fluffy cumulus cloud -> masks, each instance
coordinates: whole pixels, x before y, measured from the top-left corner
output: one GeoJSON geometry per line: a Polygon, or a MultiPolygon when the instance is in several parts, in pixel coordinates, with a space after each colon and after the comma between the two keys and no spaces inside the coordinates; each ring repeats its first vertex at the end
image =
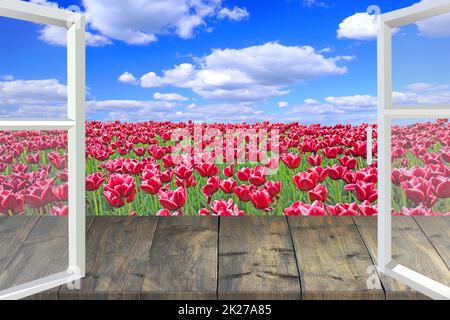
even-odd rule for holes
{"type": "Polygon", "coordinates": [[[270,42],[262,45],[248,47],[241,49],[215,49],[208,55],[196,60],[197,64],[184,63],[164,71],[159,75],[153,71],[143,75],[140,79],[141,86],[146,88],[168,86],[192,89],[197,94],[203,98],[208,100],[244,102],[262,100],[272,97],[281,96],[289,93],[288,86],[293,84],[300,83],[322,76],[341,75],[347,73],[347,68],[337,64],[343,59],[327,58],[317,52],[312,46],[287,46],[274,42],[270,42]]]}
{"type": "Polygon", "coordinates": [[[123,74],[118,77],[118,81],[123,83],[132,84],[137,84],[138,82],[138,81],[132,73],[128,72],[124,72],[123,74]]]}
{"type": "Polygon", "coordinates": [[[367,40],[376,38],[377,34],[377,27],[376,18],[372,15],[365,12],[360,12],[362,13],[357,13],[345,19],[339,24],[339,28],[337,31],[337,35],[340,40],[345,38],[350,39],[363,40],[367,40]]]}
{"type": "MultiPolygon", "coordinates": [[[[227,19],[236,21],[248,18],[249,14],[245,8],[236,7],[228,8],[223,5],[223,0],[130,0],[126,1],[120,0],[82,0],[83,9],[87,17],[87,25],[88,31],[86,36],[87,46],[102,46],[111,44],[114,39],[133,45],[146,45],[156,41],[160,35],[173,34],[185,39],[193,37],[198,29],[202,28],[208,31],[207,24],[209,19],[227,19]]],[[[65,45],[65,34],[63,29],[49,26],[40,30],[40,39],[54,45],[65,45]]],[[[33,2],[48,6],[59,7],[56,2],[44,0],[30,0],[33,2]]]]}

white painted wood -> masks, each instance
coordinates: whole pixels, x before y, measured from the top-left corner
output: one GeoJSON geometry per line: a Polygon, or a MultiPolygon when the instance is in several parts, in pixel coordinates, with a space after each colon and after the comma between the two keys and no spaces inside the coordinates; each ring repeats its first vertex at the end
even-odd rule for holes
{"type": "Polygon", "coordinates": [[[393,261],[387,266],[385,273],[390,276],[404,283],[414,289],[424,294],[433,299],[440,300],[450,300],[450,287],[442,284],[419,273],[393,261]]]}
{"type": "Polygon", "coordinates": [[[68,117],[73,120],[76,124],[73,128],[69,129],[68,138],[68,143],[69,147],[68,154],[69,196],[69,267],[84,276],[85,272],[85,161],[85,23],[84,16],[80,16],[78,21],[68,30],[67,35],[68,100],[68,117]]]}
{"type": "Polygon", "coordinates": [[[59,273],[12,288],[0,291],[0,299],[19,299],[84,277],[85,273],[85,189],[84,185],[85,165],[85,17],[79,14],[50,7],[16,0],[0,0],[0,16],[68,28],[67,37],[67,72],[68,120],[18,121],[20,120],[0,121],[0,129],[13,130],[56,129],[68,129],[68,164],[69,186],[69,227],[69,264],[67,272],[59,273]]]}
{"type": "Polygon", "coordinates": [[[76,15],[72,12],[53,7],[40,5],[33,3],[15,0],[1,0],[0,7],[0,16],[32,22],[37,23],[57,26],[65,28],[69,27],[74,23],[73,19],[76,15]]]}
{"type": "Polygon", "coordinates": [[[382,15],[383,20],[385,25],[391,28],[396,28],[410,24],[437,16],[450,11],[450,0],[435,0],[431,1],[422,2],[418,3],[409,7],[387,13],[382,15]]]}
{"type": "Polygon", "coordinates": [[[78,274],[69,272],[61,272],[46,277],[29,282],[25,284],[16,286],[2,291],[0,291],[0,300],[15,300],[24,298],[28,296],[36,294],[53,288],[58,286],[78,280],[82,278],[82,276],[78,274]]]}
{"type": "Polygon", "coordinates": [[[369,125],[367,128],[367,141],[366,145],[367,153],[366,157],[368,166],[369,165],[372,165],[372,146],[373,148],[372,141],[372,127],[369,125]]]}
{"type": "Polygon", "coordinates": [[[446,118],[450,117],[450,107],[447,109],[434,109],[430,107],[425,106],[421,109],[408,109],[404,108],[400,109],[396,109],[394,108],[384,111],[384,114],[394,119],[410,119],[433,118],[446,118]]]}
{"type": "Polygon", "coordinates": [[[446,118],[450,117],[450,106],[426,106],[392,107],[392,29],[408,24],[450,12],[450,0],[434,0],[382,15],[378,17],[378,47],[377,51],[378,61],[378,270],[396,279],[434,299],[450,299],[450,288],[427,277],[392,261],[391,245],[392,235],[392,221],[391,208],[392,204],[391,157],[391,133],[392,119],[446,118]]]}

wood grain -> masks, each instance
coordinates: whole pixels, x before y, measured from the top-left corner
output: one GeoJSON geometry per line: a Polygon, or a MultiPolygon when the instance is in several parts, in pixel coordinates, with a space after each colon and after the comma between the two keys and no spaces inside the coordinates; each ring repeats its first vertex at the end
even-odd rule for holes
{"type": "Polygon", "coordinates": [[[141,299],[217,299],[217,266],[218,228],[218,219],[209,217],[168,217],[159,219],[157,228],[150,253],[150,260],[145,276],[141,294],[141,299]]]}
{"type": "Polygon", "coordinates": [[[157,222],[157,217],[96,217],[87,235],[87,254],[86,277],[81,280],[81,290],[69,290],[66,286],[62,286],[59,292],[59,299],[139,299],[145,273],[149,260],[150,249],[157,222]]]}
{"type": "Polygon", "coordinates": [[[221,217],[219,233],[219,276],[218,299],[249,299],[253,300],[260,299],[301,299],[300,281],[292,242],[286,217],[221,217]]]}
{"type": "MultiPolygon", "coordinates": [[[[68,226],[67,217],[55,217],[47,216],[40,218],[28,236],[23,242],[13,258],[4,269],[0,276],[0,287],[4,288],[8,288],[47,276],[56,273],[61,272],[66,270],[68,266],[68,243],[67,232],[68,226]]],[[[54,289],[40,295],[45,299],[57,299],[57,289],[54,289]]],[[[22,217],[26,219],[29,217],[22,217]]]]}
{"type": "MultiPolygon", "coordinates": [[[[448,268],[415,221],[412,217],[392,217],[392,259],[412,269],[444,283],[448,283],[448,278],[444,275],[448,274],[448,268]]],[[[365,242],[374,261],[377,261],[377,221],[376,217],[354,217],[354,220],[365,242]]],[[[420,293],[389,277],[383,275],[381,278],[386,294],[386,299],[429,299],[420,293]]]]}
{"type": "Polygon", "coordinates": [[[439,254],[446,264],[448,269],[450,266],[450,216],[436,217],[415,217],[416,222],[417,222],[427,237],[439,254]]]}
{"type": "MultiPolygon", "coordinates": [[[[58,299],[58,293],[61,287],[63,287],[64,286],[59,286],[43,292],[24,298],[24,300],[54,300],[58,299]]],[[[86,226],[86,232],[88,231],[94,219],[94,217],[86,217],[85,228],[86,226]]]]}
{"type": "MultiPolygon", "coordinates": [[[[8,264],[20,247],[22,243],[26,238],[29,234],[39,219],[39,217],[30,217],[18,216],[10,217],[2,216],[0,219],[0,274],[8,264]]],[[[0,287],[0,289],[5,289],[4,287],[0,287]]]]}
{"type": "MultiPolygon", "coordinates": [[[[384,299],[383,289],[369,289],[367,283],[368,273],[373,263],[351,217],[290,217],[289,222],[300,272],[303,299],[384,299]]],[[[375,278],[379,276],[373,274],[375,278]]]]}

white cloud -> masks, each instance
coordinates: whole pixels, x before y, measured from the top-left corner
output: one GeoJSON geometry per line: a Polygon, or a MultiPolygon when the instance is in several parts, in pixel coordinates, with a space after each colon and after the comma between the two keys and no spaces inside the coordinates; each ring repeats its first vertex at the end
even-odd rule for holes
{"type": "Polygon", "coordinates": [[[136,79],[132,73],[128,72],[124,72],[123,74],[119,76],[118,81],[123,83],[130,84],[137,84],[139,83],[137,79],[136,79]]]}
{"type": "Polygon", "coordinates": [[[90,111],[108,110],[112,110],[114,111],[122,109],[126,112],[131,112],[127,109],[135,108],[139,108],[144,109],[148,111],[151,110],[155,111],[156,110],[165,110],[170,109],[174,107],[174,105],[170,103],[162,101],[151,101],[129,100],[109,100],[97,101],[93,100],[87,102],[87,106],[90,111]]]}
{"type": "Polygon", "coordinates": [[[189,99],[177,93],[161,93],[157,92],[153,94],[153,98],[157,100],[170,101],[186,101],[189,99]]]}
{"type": "MultiPolygon", "coordinates": [[[[145,45],[157,40],[157,36],[171,33],[177,35],[182,38],[191,38],[199,27],[206,27],[208,18],[213,18],[218,16],[223,8],[222,5],[222,0],[131,0],[127,1],[117,0],[83,0],[90,26],[102,34],[112,39],[124,41],[129,44],[145,45]]],[[[244,10],[237,7],[229,11],[231,16],[235,18],[243,14],[244,10]]]]}
{"type": "Polygon", "coordinates": [[[289,106],[289,103],[285,101],[282,101],[278,102],[278,107],[281,108],[285,108],[289,106]]]}
{"type": "Polygon", "coordinates": [[[319,101],[315,99],[309,98],[307,99],[305,99],[304,102],[305,105],[318,105],[319,103],[319,101]]]}
{"type": "Polygon", "coordinates": [[[235,6],[233,9],[226,8],[222,8],[219,12],[218,16],[221,20],[227,18],[234,21],[237,21],[245,19],[249,17],[249,14],[246,8],[240,8],[235,6]]]}
{"type": "MultiPolygon", "coordinates": [[[[449,37],[450,35],[450,13],[446,13],[448,14],[443,14],[430,19],[427,19],[416,23],[419,33],[419,35],[426,37],[434,38],[449,37]]],[[[430,2],[430,0],[424,0],[420,3],[426,2],[430,2]]]]}
{"type": "MultiPolygon", "coordinates": [[[[193,37],[197,29],[202,27],[207,31],[207,19],[220,19],[241,20],[249,16],[246,9],[236,7],[229,9],[222,6],[223,0],[130,0],[126,1],[120,0],[82,0],[87,18],[87,28],[86,41],[88,46],[102,46],[111,44],[114,39],[134,45],[146,45],[156,41],[159,35],[174,34],[186,39],[193,37]]],[[[53,45],[65,46],[65,33],[56,27],[49,26],[41,28],[39,38],[53,45]]],[[[48,6],[59,7],[56,2],[44,0],[30,0],[33,2],[48,6]]]]}
{"type": "Polygon", "coordinates": [[[262,45],[254,46],[241,49],[214,49],[211,54],[197,60],[197,65],[186,63],[178,65],[171,69],[163,71],[160,77],[154,72],[150,72],[141,77],[141,87],[147,87],[171,86],[191,89],[203,98],[210,100],[235,101],[254,101],[287,94],[286,86],[297,83],[302,83],[308,80],[322,76],[331,75],[341,75],[347,73],[347,67],[338,66],[335,58],[326,58],[309,46],[285,46],[274,42],[270,42],[262,45]]]}
{"type": "Polygon", "coordinates": [[[334,97],[332,96],[325,99],[327,102],[335,105],[344,106],[372,106],[376,105],[377,101],[376,97],[375,97],[368,95],[353,95],[355,96],[350,96],[334,97]]]}
{"type": "Polygon", "coordinates": [[[377,34],[377,25],[376,18],[372,15],[365,12],[360,12],[362,13],[357,13],[345,19],[339,24],[339,28],[337,31],[337,35],[340,40],[345,38],[349,39],[364,40],[368,40],[376,38],[377,34]]]}
{"type": "Polygon", "coordinates": [[[45,104],[49,101],[54,102],[54,101],[61,102],[67,100],[67,91],[66,86],[60,83],[55,79],[47,79],[43,80],[22,80],[0,81],[0,105],[7,106],[5,105],[13,106],[30,105],[45,104]]]}

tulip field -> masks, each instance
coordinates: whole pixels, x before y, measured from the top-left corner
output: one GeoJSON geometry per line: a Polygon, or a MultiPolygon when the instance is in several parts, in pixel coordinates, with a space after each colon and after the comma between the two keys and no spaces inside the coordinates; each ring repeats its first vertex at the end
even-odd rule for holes
{"type": "MultiPolygon", "coordinates": [[[[205,124],[162,122],[143,122],[138,123],[90,121],[86,123],[86,207],[89,215],[154,215],[167,216],[190,215],[230,216],[253,215],[366,215],[377,215],[377,163],[376,125],[373,128],[373,148],[374,163],[368,165],[366,159],[367,125],[338,125],[332,126],[271,123],[241,124],[205,124]],[[247,131],[256,133],[256,138],[246,135],[247,131]]],[[[65,131],[0,131],[0,213],[4,215],[67,215],[68,186],[67,181],[67,136],[65,131]]],[[[400,215],[450,215],[450,125],[445,118],[432,122],[396,125],[392,129],[392,151],[393,213],[400,215]]]]}

